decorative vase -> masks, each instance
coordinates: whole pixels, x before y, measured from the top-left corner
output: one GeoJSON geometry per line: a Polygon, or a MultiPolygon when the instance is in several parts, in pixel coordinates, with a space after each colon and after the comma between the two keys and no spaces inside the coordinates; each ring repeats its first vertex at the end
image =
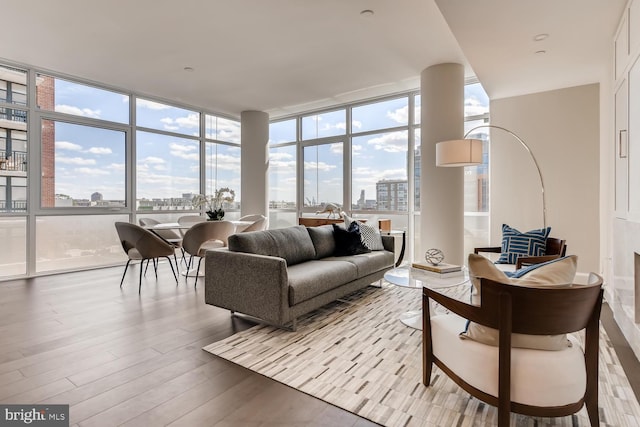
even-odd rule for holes
{"type": "Polygon", "coordinates": [[[221,207],[220,209],[216,209],[212,211],[206,211],[206,215],[207,214],[209,218],[207,219],[210,221],[214,221],[223,220],[225,213],[224,211],[221,207]]]}

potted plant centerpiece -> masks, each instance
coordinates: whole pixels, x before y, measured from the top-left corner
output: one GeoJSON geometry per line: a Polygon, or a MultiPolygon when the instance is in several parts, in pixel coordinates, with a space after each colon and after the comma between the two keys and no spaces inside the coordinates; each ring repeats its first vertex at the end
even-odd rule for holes
{"type": "Polygon", "coordinates": [[[227,187],[222,187],[224,188],[217,189],[212,196],[207,196],[199,194],[194,197],[191,204],[196,207],[205,206],[208,220],[221,220],[224,218],[225,212],[223,208],[224,203],[232,203],[235,199],[235,191],[227,187]]]}

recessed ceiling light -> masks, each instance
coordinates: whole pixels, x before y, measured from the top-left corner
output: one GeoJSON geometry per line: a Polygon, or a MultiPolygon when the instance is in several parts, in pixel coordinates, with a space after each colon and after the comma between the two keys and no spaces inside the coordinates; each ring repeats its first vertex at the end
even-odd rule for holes
{"type": "Polygon", "coordinates": [[[361,16],[366,17],[370,17],[374,15],[374,11],[369,9],[365,9],[367,10],[362,10],[360,13],[361,16]]]}
{"type": "Polygon", "coordinates": [[[535,52],[535,54],[540,55],[546,54],[546,50],[539,50],[535,52]]]}
{"type": "Polygon", "coordinates": [[[186,66],[188,67],[184,67],[184,71],[191,72],[195,71],[194,70],[194,68],[192,67],[186,66]]]}
{"type": "Polygon", "coordinates": [[[542,33],[534,36],[533,39],[535,41],[540,41],[544,40],[549,37],[549,34],[543,33],[542,33]]]}

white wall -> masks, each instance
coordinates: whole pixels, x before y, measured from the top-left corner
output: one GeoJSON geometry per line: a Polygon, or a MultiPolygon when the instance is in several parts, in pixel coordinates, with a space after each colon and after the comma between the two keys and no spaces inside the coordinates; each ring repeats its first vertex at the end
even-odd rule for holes
{"type": "MultiPolygon", "coordinates": [[[[547,225],[552,227],[551,236],[567,239],[568,254],[578,254],[578,271],[584,273],[591,271],[600,272],[600,168],[600,125],[599,84],[586,85],[491,101],[491,124],[505,127],[515,133],[526,142],[537,159],[544,179],[547,208],[547,225]]],[[[533,162],[524,148],[511,136],[499,130],[492,130],[490,147],[491,171],[491,244],[499,244],[501,237],[501,224],[506,223],[522,231],[542,227],[542,202],[540,181],[533,162]]]]}

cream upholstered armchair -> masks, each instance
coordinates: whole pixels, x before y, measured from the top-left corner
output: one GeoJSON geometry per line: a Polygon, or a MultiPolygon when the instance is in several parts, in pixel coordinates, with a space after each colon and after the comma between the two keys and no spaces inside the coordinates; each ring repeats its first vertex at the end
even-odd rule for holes
{"type": "Polygon", "coordinates": [[[473,396],[490,405],[498,407],[498,426],[508,427],[511,412],[534,416],[556,417],[569,415],[579,411],[585,405],[592,426],[598,426],[598,371],[599,319],[602,300],[602,277],[592,273],[588,285],[580,285],[545,288],[499,283],[485,278],[480,279],[480,305],[474,305],[453,299],[428,288],[423,289],[423,383],[429,386],[433,363],[437,366],[458,385],[473,396]],[[512,340],[512,332],[543,339],[560,337],[566,343],[557,350],[520,348],[512,340]],[[460,332],[465,329],[466,319],[484,328],[497,329],[497,343],[490,345],[475,339],[463,339],[460,332]],[[430,316],[430,298],[455,314],[430,316]],[[585,330],[584,348],[571,332],[585,330]]]}
{"type": "Polygon", "coordinates": [[[197,286],[198,273],[202,259],[205,255],[207,250],[220,248],[228,246],[228,237],[235,232],[235,225],[229,221],[203,221],[195,224],[190,228],[186,232],[183,239],[183,249],[190,255],[187,267],[187,278],[192,264],[193,256],[199,257],[198,264],[195,275],[195,281],[194,286],[197,286]]]}

